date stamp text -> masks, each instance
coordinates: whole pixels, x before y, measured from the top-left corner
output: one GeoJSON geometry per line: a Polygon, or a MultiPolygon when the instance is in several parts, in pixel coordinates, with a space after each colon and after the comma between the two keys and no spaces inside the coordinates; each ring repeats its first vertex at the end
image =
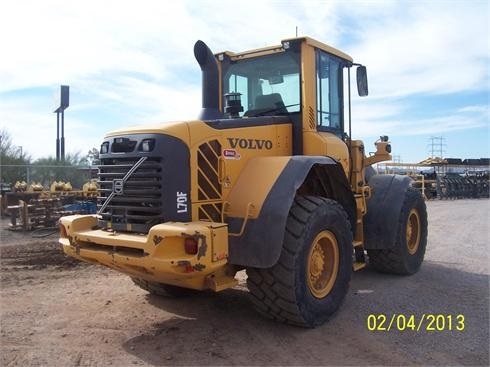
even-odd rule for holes
{"type": "Polygon", "coordinates": [[[465,328],[465,319],[464,315],[460,314],[453,315],[449,314],[427,314],[425,313],[420,315],[410,314],[399,314],[395,313],[391,315],[385,314],[368,314],[366,321],[367,330],[374,332],[403,331],[426,332],[436,332],[453,331],[462,332],[465,328]]]}

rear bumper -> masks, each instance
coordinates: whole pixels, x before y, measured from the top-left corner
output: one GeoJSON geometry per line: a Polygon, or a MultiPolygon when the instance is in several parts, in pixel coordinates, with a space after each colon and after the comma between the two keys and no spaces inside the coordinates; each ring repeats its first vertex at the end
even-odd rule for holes
{"type": "Polygon", "coordinates": [[[77,215],[60,218],[60,243],[63,247],[63,251],[68,255],[84,261],[101,264],[132,276],[152,281],[200,290],[205,289],[221,290],[235,285],[234,274],[230,276],[225,274],[228,256],[228,232],[227,225],[223,223],[199,222],[182,223],[174,222],[159,224],[152,227],[147,235],[112,232],[97,228],[97,219],[95,215],[77,215]],[[198,243],[198,249],[197,254],[187,254],[184,247],[184,240],[189,237],[196,239],[198,243]]]}

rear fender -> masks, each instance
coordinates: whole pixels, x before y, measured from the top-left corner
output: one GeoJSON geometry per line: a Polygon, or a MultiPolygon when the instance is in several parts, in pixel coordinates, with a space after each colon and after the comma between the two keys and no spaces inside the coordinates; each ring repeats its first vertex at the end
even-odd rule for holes
{"type": "Polygon", "coordinates": [[[371,197],[367,202],[367,213],[364,218],[364,247],[367,249],[386,249],[394,247],[400,213],[407,189],[411,184],[411,180],[408,176],[394,175],[374,175],[369,179],[368,184],[371,188],[371,197]]]}
{"type": "Polygon", "coordinates": [[[335,183],[333,193],[338,198],[332,197],[343,205],[350,217],[355,216],[355,201],[351,192],[341,165],[329,157],[316,157],[294,156],[292,157],[263,157],[251,159],[240,175],[228,199],[229,202],[226,221],[229,225],[229,233],[239,233],[243,227],[243,234],[235,236],[231,235],[229,242],[229,260],[232,264],[262,268],[267,268],[273,266],[279,258],[282,248],[286,223],[290,208],[297,193],[324,196],[328,196],[323,192],[311,192],[313,185],[304,185],[314,174],[321,178],[330,177],[329,182],[325,183],[324,188],[330,184],[335,183]],[[244,225],[246,208],[249,203],[253,204],[248,219],[244,225]]]}

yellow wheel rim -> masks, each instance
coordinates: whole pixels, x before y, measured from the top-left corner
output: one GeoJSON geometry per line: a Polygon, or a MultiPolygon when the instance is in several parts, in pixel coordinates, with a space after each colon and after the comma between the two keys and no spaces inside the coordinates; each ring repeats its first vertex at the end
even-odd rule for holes
{"type": "Polygon", "coordinates": [[[412,209],[409,214],[407,223],[406,232],[406,241],[409,254],[414,255],[418,249],[420,244],[421,232],[420,217],[418,212],[416,209],[412,209]]]}
{"type": "Polygon", "coordinates": [[[337,275],[339,264],[339,253],[338,244],[336,239],[332,232],[328,231],[321,231],[316,237],[313,242],[309,252],[307,264],[307,279],[308,287],[313,296],[320,299],[325,297],[333,289],[337,275]]]}

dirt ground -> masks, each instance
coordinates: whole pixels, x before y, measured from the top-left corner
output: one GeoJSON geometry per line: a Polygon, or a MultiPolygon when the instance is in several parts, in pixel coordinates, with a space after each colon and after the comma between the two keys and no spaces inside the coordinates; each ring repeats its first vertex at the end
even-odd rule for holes
{"type": "Polygon", "coordinates": [[[305,329],[278,324],[264,319],[255,312],[248,297],[243,273],[236,288],[216,294],[205,293],[186,298],[175,299],[152,296],[135,286],[128,277],[102,267],[79,263],[64,256],[57,244],[56,234],[41,239],[1,229],[0,366],[83,366],[246,365],[276,365],[287,366],[330,365],[489,365],[489,200],[432,201],[427,203],[429,215],[429,238],[426,259],[420,272],[410,277],[380,274],[368,268],[354,274],[346,300],[340,310],[327,324],[315,329],[305,329]],[[369,331],[368,321],[376,321],[378,329],[383,315],[402,324],[387,331],[369,331]],[[412,315],[417,322],[425,319],[418,331],[403,327],[403,321],[412,315]],[[430,314],[440,323],[429,326],[430,314]]]}

